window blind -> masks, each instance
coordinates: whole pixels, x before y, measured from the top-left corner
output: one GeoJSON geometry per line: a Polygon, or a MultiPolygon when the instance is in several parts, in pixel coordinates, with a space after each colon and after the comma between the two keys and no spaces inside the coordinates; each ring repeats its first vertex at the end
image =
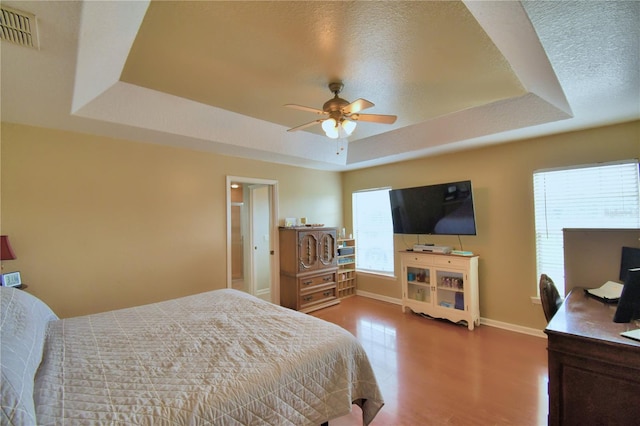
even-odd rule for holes
{"type": "Polygon", "coordinates": [[[640,228],[640,184],[638,160],[582,166],[571,168],[535,171],[533,176],[535,215],[537,274],[545,273],[553,279],[560,293],[564,295],[564,267],[563,228],[640,228]]]}
{"type": "Polygon", "coordinates": [[[371,190],[354,192],[352,196],[354,236],[356,240],[356,269],[365,271],[388,274],[394,274],[393,229],[388,191],[389,193],[390,188],[383,188],[371,190]]]}

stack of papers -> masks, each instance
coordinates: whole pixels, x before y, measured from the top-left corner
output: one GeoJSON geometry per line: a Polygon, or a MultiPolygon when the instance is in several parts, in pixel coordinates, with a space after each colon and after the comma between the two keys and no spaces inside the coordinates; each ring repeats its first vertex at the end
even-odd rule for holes
{"type": "Polygon", "coordinates": [[[619,283],[611,281],[608,281],[600,287],[595,289],[589,289],[585,290],[588,294],[595,297],[608,302],[617,302],[621,296],[623,285],[619,283]]]}
{"type": "Polygon", "coordinates": [[[640,341],[640,329],[636,329],[634,330],[627,331],[620,333],[620,334],[625,337],[640,341]]]}

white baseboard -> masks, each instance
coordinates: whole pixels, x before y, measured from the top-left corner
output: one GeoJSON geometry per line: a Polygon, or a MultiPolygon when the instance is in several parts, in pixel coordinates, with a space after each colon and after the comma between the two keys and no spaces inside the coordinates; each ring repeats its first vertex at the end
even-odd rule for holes
{"type": "Polygon", "coordinates": [[[402,305],[402,300],[400,299],[390,297],[381,295],[374,293],[368,292],[361,290],[356,290],[356,295],[357,295],[369,298],[386,302],[398,305],[402,305]]]}
{"type": "Polygon", "coordinates": [[[483,325],[499,328],[524,334],[527,334],[532,336],[546,339],[547,335],[541,330],[536,329],[508,323],[498,321],[485,318],[481,318],[480,323],[483,325]]]}
{"type": "MultiPolygon", "coordinates": [[[[541,330],[531,328],[484,318],[480,318],[481,325],[484,325],[503,329],[546,339],[546,334],[541,330]]],[[[400,299],[394,298],[360,290],[356,290],[356,295],[386,302],[398,305],[402,305],[402,300],[400,299]]]]}

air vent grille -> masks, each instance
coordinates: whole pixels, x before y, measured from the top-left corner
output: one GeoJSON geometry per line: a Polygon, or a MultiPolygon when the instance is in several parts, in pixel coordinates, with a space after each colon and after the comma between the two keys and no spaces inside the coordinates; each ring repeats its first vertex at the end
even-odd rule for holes
{"type": "Polygon", "coordinates": [[[0,39],[20,45],[28,47],[37,48],[37,29],[35,15],[25,12],[15,10],[2,6],[0,9],[0,39]]]}

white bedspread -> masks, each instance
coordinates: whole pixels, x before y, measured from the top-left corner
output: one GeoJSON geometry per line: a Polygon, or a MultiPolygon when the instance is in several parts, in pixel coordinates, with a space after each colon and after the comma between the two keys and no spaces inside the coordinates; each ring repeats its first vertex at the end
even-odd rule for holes
{"type": "Polygon", "coordinates": [[[370,422],[383,404],[377,384],[365,352],[354,337],[344,329],[316,318],[274,305],[235,290],[219,290],[159,303],[105,313],[54,321],[49,324],[42,363],[36,375],[34,397],[38,424],[181,425],[316,425],[348,413],[353,401],[362,405],[365,425],[370,422]]]}

